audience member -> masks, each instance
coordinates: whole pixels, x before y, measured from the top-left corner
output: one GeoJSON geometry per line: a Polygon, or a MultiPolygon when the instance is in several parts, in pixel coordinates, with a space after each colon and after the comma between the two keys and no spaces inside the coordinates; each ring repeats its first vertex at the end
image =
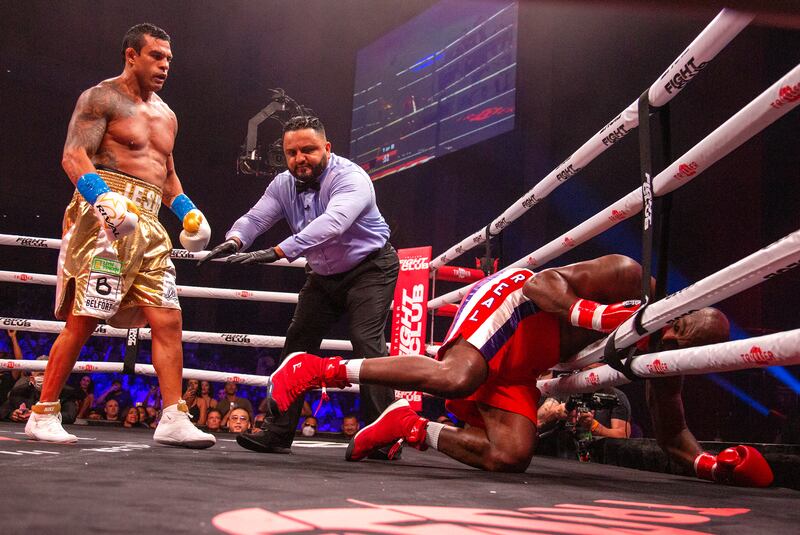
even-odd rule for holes
{"type": "Polygon", "coordinates": [[[120,421],[120,406],[119,402],[115,399],[111,398],[106,401],[104,405],[104,419],[108,421],[120,421]]]}
{"type": "Polygon", "coordinates": [[[230,409],[224,418],[227,420],[226,424],[228,432],[233,433],[242,433],[250,429],[250,414],[244,407],[235,407],[230,409]]]}
{"type": "Polygon", "coordinates": [[[345,438],[349,439],[353,437],[357,433],[360,428],[359,422],[357,418],[354,414],[347,414],[343,419],[341,428],[342,432],[345,438]]]}
{"type": "Polygon", "coordinates": [[[113,399],[118,402],[118,407],[127,407],[132,405],[132,400],[129,392],[122,387],[122,381],[116,378],[112,380],[110,387],[97,398],[96,404],[100,406],[105,404],[107,400],[113,399]]]}
{"type": "Polygon", "coordinates": [[[318,425],[317,419],[313,416],[309,416],[304,419],[301,429],[301,434],[306,437],[311,437],[315,435],[317,431],[318,425]]]}
{"type": "Polygon", "coordinates": [[[130,407],[124,412],[124,416],[122,422],[123,427],[128,428],[136,428],[149,427],[145,424],[142,424],[140,419],[139,412],[137,407],[130,407]]]}
{"type": "Polygon", "coordinates": [[[188,379],[186,382],[186,389],[183,395],[183,397],[188,407],[192,423],[199,426],[204,425],[208,408],[205,400],[199,395],[200,383],[198,379],[188,379]]]}
{"type": "Polygon", "coordinates": [[[214,408],[209,410],[207,414],[205,426],[206,430],[212,432],[219,432],[221,429],[222,415],[218,409],[214,408]]]}
{"type": "MultiPolygon", "coordinates": [[[[8,399],[0,407],[0,419],[26,423],[30,415],[32,406],[39,401],[42,385],[44,381],[44,371],[39,371],[31,372],[29,376],[20,378],[9,393],[8,399]]],[[[83,393],[68,385],[65,385],[59,397],[63,422],[69,424],[75,421],[78,411],[78,404],[83,393]]],[[[47,355],[42,355],[36,360],[47,360],[47,355]]]]}
{"type": "Polygon", "coordinates": [[[216,408],[218,401],[212,397],[212,386],[210,382],[205,380],[200,382],[200,393],[199,397],[203,399],[206,403],[208,409],[216,408]]]}
{"type": "MultiPolygon", "coordinates": [[[[0,403],[3,403],[8,398],[8,394],[22,375],[22,370],[12,370],[9,372],[4,371],[0,372],[0,403]]],[[[18,342],[15,329],[6,331],[9,338],[13,355],[13,359],[20,360],[23,358],[22,350],[18,342]]],[[[6,353],[1,351],[0,357],[5,359],[11,357],[6,353]]]]}
{"type": "Polygon", "coordinates": [[[144,405],[148,407],[152,407],[157,410],[161,410],[161,393],[158,385],[152,385],[149,390],[143,401],[144,405]]]}
{"type": "Polygon", "coordinates": [[[145,409],[147,416],[145,422],[150,428],[155,429],[157,426],[160,415],[159,409],[155,407],[151,406],[146,406],[145,409]]]}
{"type": "Polygon", "coordinates": [[[242,407],[250,414],[254,413],[250,401],[245,398],[237,396],[238,384],[232,381],[225,382],[224,391],[224,397],[217,403],[217,408],[224,418],[230,409],[242,407]]]}
{"type": "Polygon", "coordinates": [[[95,401],[94,392],[94,383],[90,375],[85,375],[80,378],[79,387],[85,396],[81,402],[78,412],[77,418],[86,418],[95,401]]]}

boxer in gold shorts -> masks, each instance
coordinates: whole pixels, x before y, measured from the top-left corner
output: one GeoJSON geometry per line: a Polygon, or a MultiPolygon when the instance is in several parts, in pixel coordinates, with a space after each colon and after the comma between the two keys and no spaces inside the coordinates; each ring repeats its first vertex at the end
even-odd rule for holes
{"type": "Polygon", "coordinates": [[[139,215],[137,231],[118,240],[107,239],[94,213],[94,208],[76,191],[65,213],[61,251],[59,259],[55,316],[61,320],[66,320],[71,309],[72,314],[97,317],[116,327],[127,328],[145,326],[146,320],[141,307],[148,306],[169,308],[180,310],[175,283],[175,269],[170,256],[172,245],[166,231],[157,218],[161,200],[161,191],[156,186],[120,172],[100,168],[97,173],[113,191],[133,200],[139,215]]]}
{"type": "Polygon", "coordinates": [[[189,420],[186,403],[181,399],[182,375],[182,317],[175,284],[175,269],[170,258],[171,242],[157,215],[163,199],[182,222],[181,244],[190,251],[200,251],[207,245],[211,230],[204,216],[184,193],[175,169],[172,152],[178,125],[175,115],[156,93],[164,86],[172,58],[170,39],[164,30],[150,24],[139,24],[128,30],[123,41],[124,68],[122,74],[91,87],[79,97],[70,122],[62,160],[64,171],[77,188],[64,216],[62,247],[59,255],[56,316],[67,323],[52,346],[39,402],[33,407],[24,432],[31,438],[48,442],[74,442],[78,438],[62,428],[58,397],[83,345],[102,319],[117,327],[151,326],[152,360],[159,379],[164,407],[154,438],[158,443],[204,449],[215,444],[215,436],[199,431],[189,420]]]}

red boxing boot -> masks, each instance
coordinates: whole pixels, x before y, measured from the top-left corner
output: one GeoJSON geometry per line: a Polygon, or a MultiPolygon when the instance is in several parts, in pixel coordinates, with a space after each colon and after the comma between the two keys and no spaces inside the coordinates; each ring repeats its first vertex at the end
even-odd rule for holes
{"type": "Polygon", "coordinates": [[[322,388],[322,400],[327,399],[326,387],[340,388],[351,385],[347,380],[346,369],[341,363],[341,356],[323,358],[307,353],[294,353],[287,356],[281,364],[270,377],[269,395],[275,400],[280,411],[286,411],[291,404],[299,397],[312,388],[322,388]]]}
{"type": "Polygon", "coordinates": [[[358,461],[366,457],[371,452],[385,446],[395,444],[389,455],[390,460],[402,441],[421,450],[427,449],[426,440],[428,419],[421,417],[411,409],[407,400],[401,399],[391,404],[380,416],[376,421],[360,430],[352,439],[346,451],[346,461],[358,461]]]}
{"type": "Polygon", "coordinates": [[[695,472],[699,478],[710,480],[720,483],[748,487],[767,487],[773,482],[773,473],[763,456],[755,449],[749,446],[741,445],[725,449],[716,456],[705,452],[698,455],[694,462],[695,472]]]}

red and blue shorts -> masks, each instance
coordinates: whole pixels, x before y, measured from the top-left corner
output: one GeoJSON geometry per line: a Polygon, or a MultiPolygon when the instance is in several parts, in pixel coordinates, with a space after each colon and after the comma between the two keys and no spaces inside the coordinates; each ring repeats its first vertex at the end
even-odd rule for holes
{"type": "Polygon", "coordinates": [[[444,343],[437,354],[437,359],[442,359],[448,349],[458,338],[462,338],[476,348],[486,360],[489,368],[487,379],[473,394],[464,398],[447,400],[446,407],[460,419],[474,426],[484,428],[485,424],[477,406],[481,403],[524,416],[536,425],[537,421],[536,411],[540,393],[536,386],[537,376],[559,362],[560,337],[558,319],[550,313],[538,311],[535,305],[522,294],[522,287],[534,273],[526,269],[507,269],[489,277],[477,284],[463,300],[444,343]]]}

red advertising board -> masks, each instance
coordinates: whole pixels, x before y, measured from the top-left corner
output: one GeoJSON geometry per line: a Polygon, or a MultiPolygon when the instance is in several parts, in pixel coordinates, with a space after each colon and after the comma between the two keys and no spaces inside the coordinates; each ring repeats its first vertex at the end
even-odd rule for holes
{"type": "MultiPolygon", "coordinates": [[[[390,355],[425,355],[425,339],[429,282],[429,264],[431,257],[431,246],[398,250],[400,268],[394,296],[390,350],[390,355]]],[[[422,410],[422,398],[420,392],[396,391],[396,397],[407,399],[415,411],[422,410]]]]}

